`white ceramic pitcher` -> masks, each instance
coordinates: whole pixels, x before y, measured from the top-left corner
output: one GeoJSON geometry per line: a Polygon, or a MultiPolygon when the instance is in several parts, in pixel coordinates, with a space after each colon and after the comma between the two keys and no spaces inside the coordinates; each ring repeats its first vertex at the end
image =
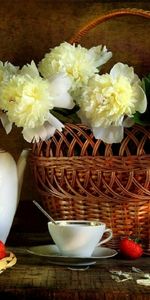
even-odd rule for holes
{"type": "Polygon", "coordinates": [[[23,180],[23,177],[29,150],[26,149],[22,151],[17,163],[16,163],[14,159],[10,153],[2,149],[0,149],[0,240],[4,243],[5,243],[9,234],[13,221],[16,211],[17,207],[20,197],[21,188],[23,180]]]}

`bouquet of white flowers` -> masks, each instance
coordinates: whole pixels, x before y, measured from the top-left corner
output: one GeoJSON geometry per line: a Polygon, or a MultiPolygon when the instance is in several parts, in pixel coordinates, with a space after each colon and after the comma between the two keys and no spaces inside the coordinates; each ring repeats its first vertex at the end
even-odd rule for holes
{"type": "Polygon", "coordinates": [[[107,143],[119,143],[123,139],[124,127],[132,126],[135,122],[139,122],[139,116],[145,112],[147,108],[147,100],[145,84],[150,80],[142,81],[134,71],[133,67],[119,62],[115,64],[109,73],[101,74],[101,66],[111,58],[112,54],[106,47],[101,45],[88,49],[79,45],[72,44],[64,42],[50,50],[38,64],[37,67],[34,61],[20,68],[13,66],[10,62],[0,63],[0,119],[7,133],[11,131],[13,124],[22,128],[22,133],[25,140],[29,142],[35,142],[48,139],[53,135],[56,129],[60,131],[63,129],[65,122],[81,122],[87,125],[92,131],[96,139],[100,139],[107,143]]]}

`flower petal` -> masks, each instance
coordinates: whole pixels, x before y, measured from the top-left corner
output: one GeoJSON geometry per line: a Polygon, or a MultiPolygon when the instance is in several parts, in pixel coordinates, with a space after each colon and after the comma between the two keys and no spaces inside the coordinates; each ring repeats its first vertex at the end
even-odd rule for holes
{"type": "Polygon", "coordinates": [[[75,103],[74,103],[72,98],[68,91],[70,89],[71,85],[71,81],[69,77],[67,77],[64,73],[60,73],[56,75],[49,78],[49,86],[50,94],[54,99],[54,103],[55,107],[72,109],[74,107],[75,103]]]}
{"type": "MultiPolygon", "coordinates": [[[[112,67],[112,68],[110,72],[110,76],[111,74],[112,78],[116,78],[115,79],[119,77],[119,76],[123,76],[128,78],[131,82],[133,80],[135,75],[133,67],[129,67],[127,64],[119,63],[121,62],[117,63],[112,67]]],[[[138,78],[137,76],[136,78],[138,78]]]]}
{"type": "Polygon", "coordinates": [[[23,129],[22,133],[25,140],[30,143],[39,142],[41,140],[46,140],[50,138],[54,133],[56,129],[47,122],[44,122],[46,123],[42,126],[37,128],[29,129],[23,129]]]}
{"type": "Polygon", "coordinates": [[[115,143],[119,143],[121,142],[123,138],[123,134],[124,130],[123,131],[123,126],[113,126],[113,125],[106,128],[100,127],[94,127],[90,126],[90,124],[88,120],[82,112],[80,109],[79,112],[77,114],[81,120],[82,123],[90,127],[92,131],[94,136],[96,139],[100,139],[104,142],[110,144],[115,143]]]}
{"type": "Polygon", "coordinates": [[[29,142],[38,142],[41,140],[46,140],[50,138],[54,134],[56,129],[60,131],[62,131],[62,129],[64,126],[59,120],[50,113],[49,112],[49,117],[47,121],[41,126],[36,128],[27,128],[23,129],[22,133],[25,140],[29,142]]]}
{"type": "Polygon", "coordinates": [[[138,85],[137,84],[135,88],[136,92],[134,93],[136,93],[135,97],[136,99],[140,99],[141,100],[137,102],[136,105],[136,111],[139,111],[140,113],[144,113],[147,107],[147,98],[145,93],[143,89],[138,85]]]}
{"type": "Polygon", "coordinates": [[[92,57],[95,61],[95,66],[98,67],[99,67],[106,63],[112,56],[112,52],[108,52],[106,46],[102,47],[102,45],[101,45],[94,47],[90,48],[88,52],[91,57],[92,60],[92,57]]]}
{"type": "Polygon", "coordinates": [[[93,133],[96,139],[100,139],[104,142],[110,144],[115,143],[119,143],[121,142],[123,138],[123,134],[124,130],[123,131],[123,126],[109,126],[111,127],[103,128],[102,127],[96,128],[92,128],[93,133]]]}
{"type": "Polygon", "coordinates": [[[5,129],[6,133],[9,134],[12,129],[12,122],[10,122],[7,115],[5,114],[7,113],[0,112],[0,117],[2,124],[5,129]]]}
{"type": "Polygon", "coordinates": [[[19,74],[24,76],[27,75],[28,75],[33,78],[38,77],[39,77],[39,72],[37,67],[34,61],[32,59],[31,64],[24,65],[20,71],[19,74]]]}
{"type": "Polygon", "coordinates": [[[47,120],[54,128],[60,131],[62,131],[62,130],[64,127],[64,125],[54,116],[50,113],[49,112],[49,116],[47,120]]]}

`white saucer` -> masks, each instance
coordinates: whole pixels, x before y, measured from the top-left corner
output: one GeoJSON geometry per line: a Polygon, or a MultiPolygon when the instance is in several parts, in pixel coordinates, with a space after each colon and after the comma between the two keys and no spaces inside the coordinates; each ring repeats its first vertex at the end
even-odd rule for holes
{"type": "Polygon", "coordinates": [[[96,263],[96,260],[100,259],[104,259],[113,257],[113,256],[117,255],[118,252],[115,250],[110,248],[104,247],[96,247],[91,257],[72,257],[64,256],[60,254],[59,250],[56,245],[43,245],[39,246],[34,246],[27,249],[28,252],[32,254],[49,258],[50,261],[54,264],[76,266],[76,265],[81,266],[91,265],[96,263]]]}

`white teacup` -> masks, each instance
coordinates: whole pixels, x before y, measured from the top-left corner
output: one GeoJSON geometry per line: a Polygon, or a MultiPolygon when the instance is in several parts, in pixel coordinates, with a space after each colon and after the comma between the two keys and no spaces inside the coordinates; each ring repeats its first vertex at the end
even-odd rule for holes
{"type": "Polygon", "coordinates": [[[111,239],[112,239],[113,233],[112,235],[112,230],[108,228],[106,228],[106,224],[101,222],[95,221],[78,221],[70,220],[64,221],[60,220],[62,221],[56,221],[56,226],[53,222],[48,222],[48,229],[51,236],[54,242],[58,248],[61,254],[61,255],[73,257],[90,257],[92,254],[96,246],[99,246],[107,242],[111,239]],[[109,233],[108,237],[102,240],[101,240],[104,233],[109,233]]]}

